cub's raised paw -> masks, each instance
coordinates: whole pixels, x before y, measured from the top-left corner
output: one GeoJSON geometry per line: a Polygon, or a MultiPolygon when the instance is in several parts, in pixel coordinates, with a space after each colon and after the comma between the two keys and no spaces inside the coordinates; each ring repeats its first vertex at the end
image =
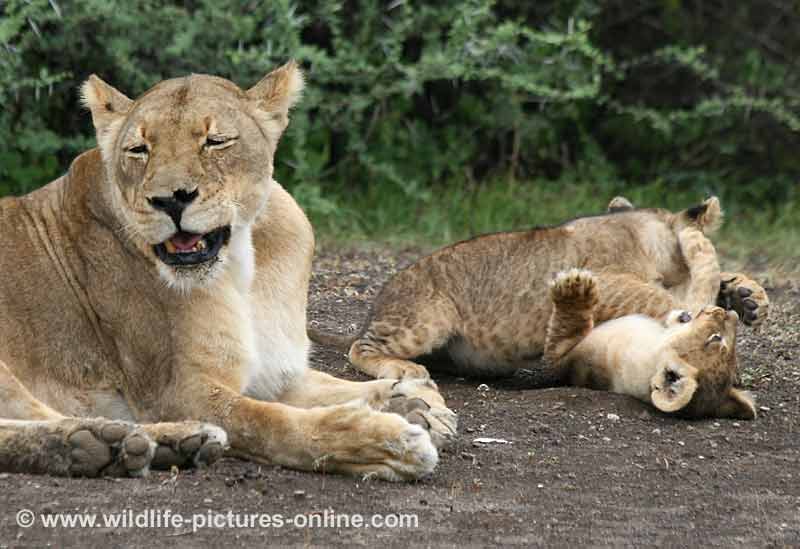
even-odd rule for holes
{"type": "Polygon", "coordinates": [[[760,325],[768,317],[770,303],[766,291],[758,283],[742,274],[734,273],[722,273],[721,278],[720,290],[717,301],[717,305],[726,309],[736,311],[740,318],[746,325],[755,327],[760,325]]]}
{"type": "Polygon", "coordinates": [[[551,298],[556,304],[560,304],[573,306],[577,305],[588,306],[592,306],[596,304],[598,299],[598,291],[595,277],[589,270],[571,269],[557,274],[551,285],[551,298]]]}
{"type": "Polygon", "coordinates": [[[447,407],[435,384],[430,380],[415,380],[400,380],[392,386],[391,395],[381,411],[395,413],[405,417],[408,422],[422,427],[429,432],[433,444],[438,448],[442,448],[448,445],[455,439],[457,432],[457,415],[447,407]]]}
{"type": "Polygon", "coordinates": [[[195,421],[183,421],[185,422],[148,424],[140,426],[157,444],[151,466],[156,469],[169,469],[173,466],[184,467],[200,467],[209,465],[221,458],[228,447],[228,437],[224,430],[214,425],[195,421]]]}

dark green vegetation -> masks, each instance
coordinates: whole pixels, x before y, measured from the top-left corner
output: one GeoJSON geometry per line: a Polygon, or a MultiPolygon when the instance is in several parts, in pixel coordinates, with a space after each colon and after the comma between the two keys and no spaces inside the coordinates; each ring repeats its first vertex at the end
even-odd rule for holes
{"type": "Polygon", "coordinates": [[[645,205],[683,206],[709,193],[719,194],[736,225],[729,223],[722,239],[745,250],[785,257],[799,255],[800,103],[800,3],[796,0],[625,0],[558,0],[526,2],[507,0],[247,2],[232,1],[8,0],[0,8],[0,195],[24,193],[58,176],[76,154],[94,143],[89,115],[78,106],[77,87],[92,71],[134,97],[161,79],[196,72],[217,73],[247,87],[272,67],[293,56],[306,68],[310,86],[277,155],[278,179],[292,189],[325,237],[444,242],[478,232],[547,223],[600,208],[613,194],[623,192],[645,205]]]}

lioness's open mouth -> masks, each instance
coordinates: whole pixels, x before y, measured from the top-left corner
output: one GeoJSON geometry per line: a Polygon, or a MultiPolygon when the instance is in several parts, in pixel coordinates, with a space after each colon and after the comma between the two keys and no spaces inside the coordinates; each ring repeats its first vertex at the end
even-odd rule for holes
{"type": "Polygon", "coordinates": [[[225,226],[205,234],[192,233],[180,231],[164,242],[154,246],[155,253],[165,264],[175,266],[187,266],[201,264],[212,260],[216,258],[223,245],[227,244],[230,238],[230,226],[225,226]]]}

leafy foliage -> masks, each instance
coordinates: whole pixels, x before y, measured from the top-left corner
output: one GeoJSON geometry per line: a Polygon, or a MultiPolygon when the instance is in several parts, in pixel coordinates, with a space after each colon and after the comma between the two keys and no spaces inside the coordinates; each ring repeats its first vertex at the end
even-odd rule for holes
{"type": "Polygon", "coordinates": [[[244,2],[230,0],[112,1],[8,0],[0,5],[0,141],[0,194],[27,192],[60,174],[74,155],[92,144],[90,117],[78,106],[77,87],[93,71],[133,97],[161,79],[197,72],[220,74],[246,87],[286,58],[298,58],[306,68],[311,86],[278,153],[278,176],[310,210],[330,214],[336,207],[328,194],[385,189],[419,203],[430,201],[440,187],[466,181],[469,185],[502,174],[521,179],[647,183],[727,193],[740,199],[780,202],[796,199],[800,159],[800,74],[795,67],[800,48],[800,11],[796,2],[769,0],[704,2],[676,0],[514,2],[510,0],[344,0],[244,2]]]}

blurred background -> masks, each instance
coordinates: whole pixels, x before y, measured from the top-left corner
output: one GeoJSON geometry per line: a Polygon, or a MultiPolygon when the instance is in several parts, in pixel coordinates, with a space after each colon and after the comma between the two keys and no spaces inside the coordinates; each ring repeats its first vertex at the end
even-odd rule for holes
{"type": "Polygon", "coordinates": [[[547,1],[473,0],[228,1],[0,0],[0,195],[25,193],[59,176],[79,152],[95,145],[90,115],[79,106],[78,85],[93,72],[133,98],[162,79],[194,72],[223,75],[245,88],[291,57],[306,69],[308,89],[275,158],[278,178],[307,210],[323,242],[360,240],[432,246],[482,232],[528,227],[604,210],[609,198],[622,193],[640,206],[686,207],[713,193],[719,195],[729,217],[719,245],[735,257],[796,265],[800,243],[800,0],[551,0],[547,1]]]}

